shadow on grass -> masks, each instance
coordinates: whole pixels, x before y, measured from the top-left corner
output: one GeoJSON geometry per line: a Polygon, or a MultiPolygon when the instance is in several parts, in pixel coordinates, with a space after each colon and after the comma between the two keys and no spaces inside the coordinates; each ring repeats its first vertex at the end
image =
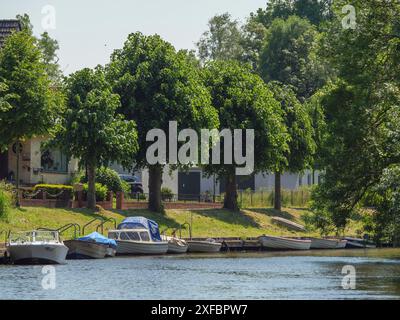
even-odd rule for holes
{"type": "Polygon", "coordinates": [[[259,228],[260,226],[253,218],[247,215],[243,211],[235,212],[224,209],[207,209],[203,210],[192,210],[195,214],[210,218],[216,219],[229,224],[238,225],[245,227],[250,227],[259,228]]]}
{"type": "Polygon", "coordinates": [[[261,209],[257,208],[259,209],[250,208],[245,210],[251,211],[257,213],[266,215],[270,217],[278,217],[283,218],[289,220],[296,220],[296,217],[290,213],[286,211],[279,211],[272,208],[261,209]]]}

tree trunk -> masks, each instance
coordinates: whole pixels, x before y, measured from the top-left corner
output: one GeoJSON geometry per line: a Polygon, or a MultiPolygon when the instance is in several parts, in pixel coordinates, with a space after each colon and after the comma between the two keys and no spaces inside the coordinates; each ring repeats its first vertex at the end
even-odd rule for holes
{"type": "Polygon", "coordinates": [[[163,212],[163,208],[162,203],[161,196],[162,174],[163,170],[161,166],[150,166],[149,169],[149,199],[148,208],[150,211],[159,212],[163,212]]]}
{"type": "Polygon", "coordinates": [[[95,210],[96,206],[96,192],[95,185],[96,167],[93,165],[88,165],[87,173],[88,175],[88,183],[87,202],[87,207],[90,209],[95,210]]]}
{"type": "Polygon", "coordinates": [[[276,172],[275,175],[275,190],[274,209],[280,211],[281,211],[281,174],[280,172],[276,172]]]}
{"type": "Polygon", "coordinates": [[[239,211],[237,189],[236,176],[234,173],[227,176],[226,177],[226,183],[224,203],[224,208],[227,209],[234,211],[239,211]]]}

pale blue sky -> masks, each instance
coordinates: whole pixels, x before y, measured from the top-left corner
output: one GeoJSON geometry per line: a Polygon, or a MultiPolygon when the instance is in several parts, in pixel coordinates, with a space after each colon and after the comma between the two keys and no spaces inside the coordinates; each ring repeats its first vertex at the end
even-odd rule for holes
{"type": "Polygon", "coordinates": [[[67,74],[84,67],[93,67],[98,64],[106,64],[113,49],[122,47],[124,41],[129,33],[140,31],[145,34],[158,34],[171,43],[178,49],[195,49],[194,44],[206,29],[208,21],[213,15],[228,12],[235,18],[242,21],[253,11],[260,7],[265,7],[267,0],[109,0],[0,0],[0,19],[14,18],[18,13],[28,13],[34,26],[35,35],[43,32],[41,20],[45,16],[41,13],[43,6],[52,5],[56,10],[56,29],[48,32],[60,42],[59,58],[63,71],[67,74]]]}

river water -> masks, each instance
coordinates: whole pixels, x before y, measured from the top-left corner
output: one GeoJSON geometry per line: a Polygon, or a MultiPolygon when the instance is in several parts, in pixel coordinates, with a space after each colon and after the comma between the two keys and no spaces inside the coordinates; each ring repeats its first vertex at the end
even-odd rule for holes
{"type": "Polygon", "coordinates": [[[74,260],[51,269],[44,269],[40,266],[8,266],[0,265],[0,299],[159,299],[163,300],[198,299],[400,299],[400,249],[369,249],[364,250],[313,251],[301,252],[245,253],[230,253],[207,255],[162,256],[146,257],[121,257],[99,260],[74,260]],[[355,289],[344,289],[343,284],[347,287],[355,284],[355,289]]]}

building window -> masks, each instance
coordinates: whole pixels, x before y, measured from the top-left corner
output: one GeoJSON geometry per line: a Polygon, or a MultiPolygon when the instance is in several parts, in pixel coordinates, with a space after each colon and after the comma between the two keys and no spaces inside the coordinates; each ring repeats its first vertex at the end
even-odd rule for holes
{"type": "Polygon", "coordinates": [[[47,150],[42,152],[41,159],[41,165],[42,169],[46,172],[65,173],[69,172],[68,171],[68,162],[69,162],[65,154],[58,150],[47,150]]]}

